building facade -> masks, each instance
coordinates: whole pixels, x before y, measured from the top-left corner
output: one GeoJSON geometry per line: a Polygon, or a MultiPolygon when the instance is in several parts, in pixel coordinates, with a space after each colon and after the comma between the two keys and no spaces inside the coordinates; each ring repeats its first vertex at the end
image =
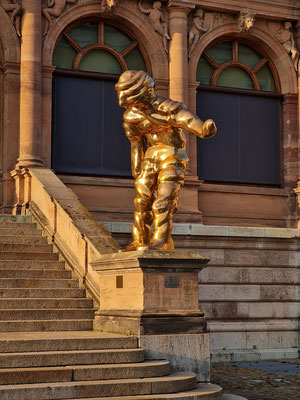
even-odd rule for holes
{"type": "MultiPolygon", "coordinates": [[[[220,281],[215,293],[210,287],[202,299],[208,318],[235,319],[233,326],[222,329],[222,321],[210,325],[215,331],[215,349],[223,348],[223,341],[229,337],[228,328],[237,333],[251,331],[255,342],[257,326],[261,326],[263,348],[298,348],[297,324],[299,297],[296,286],[299,246],[296,231],[286,229],[299,227],[299,209],[297,204],[299,172],[299,97],[298,78],[300,38],[300,1],[262,0],[241,1],[181,0],[156,2],[129,0],[0,0],[0,166],[1,178],[0,195],[2,213],[11,213],[26,201],[22,198],[17,176],[24,167],[52,170],[60,180],[77,195],[80,201],[99,221],[124,227],[132,220],[134,185],[130,170],[130,144],[124,134],[122,126],[122,110],[118,105],[114,86],[120,74],[127,69],[146,70],[154,79],[158,94],[184,103],[202,119],[213,118],[218,126],[218,134],[208,141],[198,140],[193,134],[187,134],[187,149],[190,160],[186,174],[185,184],[180,193],[179,208],[174,218],[178,228],[177,247],[203,249],[215,265],[214,276],[203,275],[206,286],[220,278],[240,285],[240,296],[233,296],[211,309],[210,300],[220,288],[220,281]],[[252,268],[229,279],[228,274],[222,278],[219,268],[225,257],[231,266],[243,263],[252,268]],[[245,295],[247,304],[242,303],[245,282],[254,290],[254,280],[261,295],[245,295]],[[264,304],[256,325],[251,324],[257,313],[249,304],[254,301],[264,304]],[[262,285],[269,282],[273,264],[281,268],[268,287],[263,292],[262,285]],[[244,254],[257,256],[259,250],[264,252],[259,262],[246,263],[244,254]],[[282,263],[289,268],[286,275],[278,261],[279,254],[284,254],[282,263]],[[288,301],[291,307],[277,312],[276,306],[288,301]],[[254,268],[269,265],[263,277],[254,268]],[[267,238],[265,228],[272,228],[273,239],[267,238]],[[215,230],[203,230],[203,225],[218,226],[215,230]],[[211,241],[205,237],[204,231],[215,238],[211,241]],[[284,345],[276,343],[283,337],[287,338],[284,345]],[[258,237],[251,240],[244,238],[258,233],[258,237]],[[283,235],[288,240],[283,244],[278,239],[283,235]],[[278,285],[283,285],[281,294],[277,291],[278,285]],[[268,332],[275,331],[272,341],[268,332]]],[[[128,241],[129,229],[117,237],[120,243],[128,241]]],[[[236,348],[245,349],[246,345],[240,341],[236,348]]],[[[24,196],[30,201],[28,185],[24,196]]]]}

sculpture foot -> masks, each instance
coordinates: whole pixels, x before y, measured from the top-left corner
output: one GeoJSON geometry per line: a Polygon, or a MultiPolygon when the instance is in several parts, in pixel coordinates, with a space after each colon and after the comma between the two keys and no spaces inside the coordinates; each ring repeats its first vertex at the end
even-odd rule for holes
{"type": "Polygon", "coordinates": [[[173,241],[166,243],[158,239],[152,239],[148,247],[149,250],[155,250],[159,251],[168,250],[174,250],[174,246],[173,241]]]}
{"type": "Polygon", "coordinates": [[[127,246],[124,248],[118,251],[121,252],[126,252],[139,250],[138,249],[139,244],[135,242],[130,243],[128,246],[127,246]]]}

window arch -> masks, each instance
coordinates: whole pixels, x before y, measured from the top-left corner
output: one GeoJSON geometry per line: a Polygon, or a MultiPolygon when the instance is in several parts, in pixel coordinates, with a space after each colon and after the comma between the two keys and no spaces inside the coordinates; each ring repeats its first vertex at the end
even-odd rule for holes
{"type": "Polygon", "coordinates": [[[102,175],[131,176],[130,165],[130,144],[125,135],[122,126],[123,109],[118,105],[114,86],[122,72],[128,69],[145,70],[151,74],[148,60],[144,55],[138,42],[130,33],[120,27],[108,21],[94,19],[85,21],[66,29],[62,34],[53,54],[53,64],[56,68],[54,78],[52,146],[52,167],[56,172],[91,175],[102,175]]]}
{"type": "Polygon", "coordinates": [[[280,170],[280,86],[277,72],[271,61],[262,51],[245,40],[226,38],[222,41],[216,42],[204,51],[198,62],[196,78],[199,83],[197,94],[197,114],[203,119],[214,118],[218,127],[218,134],[209,141],[198,141],[198,177],[207,181],[279,185],[281,181],[280,170]]]}

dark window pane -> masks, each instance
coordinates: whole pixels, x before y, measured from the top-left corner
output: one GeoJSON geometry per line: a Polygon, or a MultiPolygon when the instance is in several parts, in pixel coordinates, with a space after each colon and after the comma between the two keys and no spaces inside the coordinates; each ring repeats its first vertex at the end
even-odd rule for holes
{"type": "Polygon", "coordinates": [[[125,55],[125,61],[129,70],[140,70],[147,71],[145,62],[143,58],[142,54],[138,48],[137,47],[131,51],[126,57],[125,55]]]}
{"type": "Polygon", "coordinates": [[[202,56],[199,60],[197,67],[196,78],[196,79],[200,84],[209,85],[210,85],[212,75],[214,71],[214,69],[204,56],[202,56]]]}
{"type": "Polygon", "coordinates": [[[112,26],[108,25],[105,24],[104,29],[104,42],[105,44],[110,46],[119,52],[122,52],[132,41],[125,33],[112,26]]]}
{"type": "Polygon", "coordinates": [[[265,64],[257,73],[257,77],[259,81],[260,89],[260,90],[265,91],[271,91],[275,92],[276,91],[276,87],[273,75],[270,68],[268,64],[265,64]]]}
{"type": "Polygon", "coordinates": [[[279,117],[280,113],[280,100],[276,99],[250,96],[240,96],[240,119],[241,123],[240,132],[240,178],[242,182],[259,183],[280,184],[280,121],[279,117]]]}
{"type": "Polygon", "coordinates": [[[228,94],[212,92],[206,92],[202,90],[197,93],[197,114],[204,120],[212,117],[217,124],[218,130],[216,136],[211,139],[205,140],[198,139],[198,172],[199,178],[209,181],[219,181],[228,182],[269,184],[280,185],[280,100],[255,96],[228,94]]]}
{"type": "Polygon", "coordinates": [[[224,43],[219,43],[208,49],[207,52],[219,65],[232,60],[232,42],[222,42],[224,43]]]}
{"type": "Polygon", "coordinates": [[[123,110],[118,104],[114,86],[115,82],[90,79],[55,76],[54,104],[53,106],[54,112],[52,164],[54,170],[58,172],[98,175],[111,175],[130,176],[130,144],[125,135],[122,125],[123,110]]]}
{"type": "Polygon", "coordinates": [[[199,178],[212,181],[226,181],[231,182],[238,181],[239,177],[238,164],[239,166],[239,142],[238,138],[239,132],[239,120],[238,116],[239,110],[239,104],[238,99],[235,95],[209,92],[200,90],[197,94],[197,115],[203,120],[210,118],[214,119],[218,128],[218,132],[213,138],[207,139],[198,139],[198,172],[199,178]]]}
{"type": "Polygon", "coordinates": [[[261,55],[259,54],[254,50],[250,47],[240,43],[238,45],[238,61],[247,65],[248,66],[249,66],[252,70],[258,62],[262,59],[261,55]]]}
{"type": "Polygon", "coordinates": [[[83,48],[88,45],[97,43],[98,39],[98,24],[97,24],[85,23],[87,24],[80,25],[76,27],[67,33],[79,44],[79,46],[83,48]]]}
{"type": "Polygon", "coordinates": [[[56,47],[54,52],[53,59],[53,65],[59,68],[68,69],[72,69],[73,67],[73,63],[74,59],[77,54],[77,53],[71,45],[63,38],[56,47]]]}
{"type": "Polygon", "coordinates": [[[249,89],[254,89],[254,85],[252,80],[248,73],[243,69],[238,67],[229,67],[222,71],[219,76],[217,82],[217,86],[230,87],[234,88],[249,89]]]}
{"type": "Polygon", "coordinates": [[[83,58],[80,63],[79,70],[84,71],[104,73],[113,74],[118,74],[118,75],[122,73],[121,67],[115,56],[107,51],[98,49],[99,50],[93,50],[87,53],[83,58]]]}

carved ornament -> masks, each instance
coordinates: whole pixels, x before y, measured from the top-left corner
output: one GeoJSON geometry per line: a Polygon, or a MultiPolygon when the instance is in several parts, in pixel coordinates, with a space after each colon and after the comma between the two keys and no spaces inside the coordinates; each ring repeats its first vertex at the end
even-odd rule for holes
{"type": "Polygon", "coordinates": [[[12,23],[15,27],[17,33],[21,38],[21,27],[22,9],[21,0],[0,0],[0,5],[8,14],[12,23]]]}
{"type": "Polygon", "coordinates": [[[296,47],[294,38],[292,30],[292,23],[288,21],[284,21],[286,22],[283,22],[280,28],[274,36],[282,45],[290,56],[294,66],[295,70],[298,71],[299,65],[299,52],[297,48],[296,47]]]}
{"type": "Polygon", "coordinates": [[[53,23],[53,19],[58,18],[63,12],[68,4],[72,4],[76,3],[77,0],[47,0],[47,5],[42,11],[44,18],[43,36],[46,35],[53,23]]]}
{"type": "Polygon", "coordinates": [[[148,15],[148,19],[151,26],[154,30],[156,32],[162,37],[163,44],[165,52],[168,54],[168,42],[170,39],[170,37],[168,33],[168,25],[165,19],[164,13],[161,11],[162,5],[163,4],[159,1],[154,1],[152,5],[152,8],[145,8],[140,0],[139,5],[139,10],[143,13],[147,15],[148,15]]]}
{"type": "Polygon", "coordinates": [[[249,13],[241,12],[240,13],[238,17],[238,26],[237,31],[240,33],[249,31],[254,25],[255,20],[255,16],[249,13]]]}
{"type": "Polygon", "coordinates": [[[110,16],[113,12],[115,8],[118,4],[118,1],[120,0],[101,0],[100,11],[103,16],[110,16]]]}

